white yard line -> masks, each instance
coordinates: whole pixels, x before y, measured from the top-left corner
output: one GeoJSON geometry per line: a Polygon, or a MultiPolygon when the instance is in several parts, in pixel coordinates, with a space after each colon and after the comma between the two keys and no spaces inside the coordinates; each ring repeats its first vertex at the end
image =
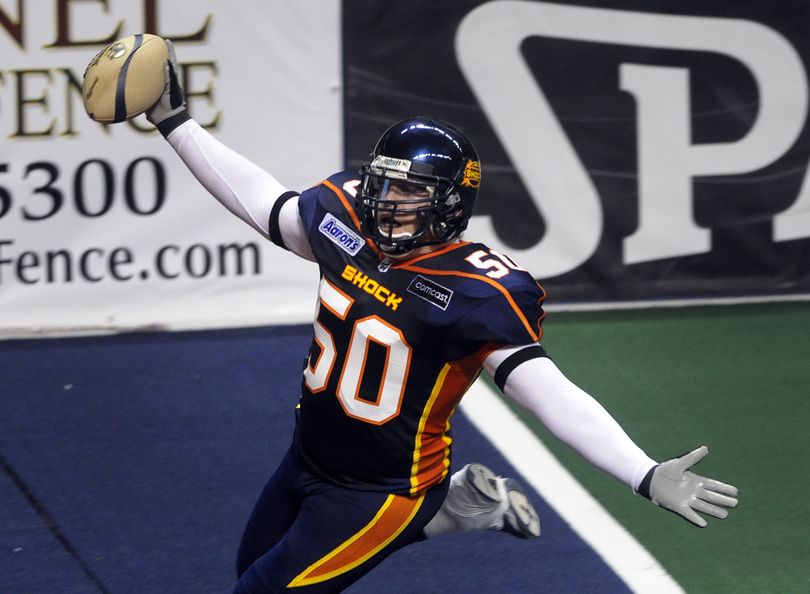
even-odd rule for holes
{"type": "MultiPolygon", "coordinates": [[[[483,381],[477,381],[462,400],[460,409],[479,431],[484,434],[518,472],[571,527],[613,570],[634,592],[664,594],[685,592],[650,553],[591,496],[560,463],[533,433],[483,381]]],[[[633,496],[628,488],[628,505],[633,496]]]]}

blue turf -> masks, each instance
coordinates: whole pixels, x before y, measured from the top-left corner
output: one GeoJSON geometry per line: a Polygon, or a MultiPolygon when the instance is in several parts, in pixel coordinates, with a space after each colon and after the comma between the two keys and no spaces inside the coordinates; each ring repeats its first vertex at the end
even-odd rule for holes
{"type": "MultiPolygon", "coordinates": [[[[53,593],[69,592],[198,593],[230,592],[234,581],[233,561],[241,530],[255,497],[289,444],[302,360],[312,331],[307,326],[199,332],[139,334],[63,339],[0,341],[0,461],[7,467],[0,471],[0,592],[53,593]]],[[[438,537],[397,553],[349,591],[354,592],[624,592],[627,588],[536,494],[544,535],[537,541],[523,541],[497,532],[438,537]]],[[[502,474],[515,474],[493,447],[459,414],[453,422],[456,464],[481,461],[502,474]]]]}

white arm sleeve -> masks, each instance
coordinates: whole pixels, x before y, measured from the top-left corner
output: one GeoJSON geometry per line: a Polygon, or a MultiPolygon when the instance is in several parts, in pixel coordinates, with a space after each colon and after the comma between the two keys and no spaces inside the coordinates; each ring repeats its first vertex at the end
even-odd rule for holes
{"type": "MultiPolygon", "coordinates": [[[[610,414],[590,395],[570,381],[548,357],[536,357],[521,363],[510,372],[506,379],[503,390],[506,395],[535,415],[556,437],[571,447],[587,460],[629,486],[636,491],[646,474],[656,463],[635,444],[610,414]]],[[[493,352],[484,362],[485,369],[493,378],[499,365],[510,356],[525,347],[508,347],[493,352]]]]}
{"type": "MultiPolygon", "coordinates": [[[[288,191],[275,177],[220,142],[193,120],[188,120],[171,132],[167,140],[200,183],[221,203],[230,211],[269,239],[270,214],[277,199],[288,191]]],[[[285,202],[278,214],[279,229],[284,245],[294,253],[309,260],[314,259],[298,209],[297,196],[285,202]]]]}

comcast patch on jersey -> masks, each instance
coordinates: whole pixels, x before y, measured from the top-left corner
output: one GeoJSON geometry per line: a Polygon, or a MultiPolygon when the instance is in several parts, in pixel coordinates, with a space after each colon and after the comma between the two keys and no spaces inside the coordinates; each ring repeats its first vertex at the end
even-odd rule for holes
{"type": "Polygon", "coordinates": [[[418,274],[410,284],[406,290],[410,293],[416,295],[426,300],[432,304],[446,311],[453,294],[453,291],[418,274]]]}
{"type": "Polygon", "coordinates": [[[332,215],[327,213],[319,227],[319,231],[344,251],[354,256],[358,253],[365,243],[364,239],[349,229],[341,222],[332,215]]]}

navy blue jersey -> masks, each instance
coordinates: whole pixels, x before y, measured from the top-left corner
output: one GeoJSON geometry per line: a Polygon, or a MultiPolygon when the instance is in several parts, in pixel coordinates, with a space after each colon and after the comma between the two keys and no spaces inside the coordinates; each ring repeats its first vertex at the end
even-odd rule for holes
{"type": "Polygon", "coordinates": [[[352,196],[359,182],[355,174],[339,173],[301,194],[298,207],[322,276],[313,340],[305,366],[295,439],[300,453],[314,469],[337,483],[354,488],[416,494],[441,481],[449,470],[451,436],[449,420],[464,393],[479,375],[484,358],[498,346],[536,343],[541,338],[544,291],[530,275],[506,257],[478,243],[458,242],[405,261],[388,260],[361,231],[352,196]]]}

